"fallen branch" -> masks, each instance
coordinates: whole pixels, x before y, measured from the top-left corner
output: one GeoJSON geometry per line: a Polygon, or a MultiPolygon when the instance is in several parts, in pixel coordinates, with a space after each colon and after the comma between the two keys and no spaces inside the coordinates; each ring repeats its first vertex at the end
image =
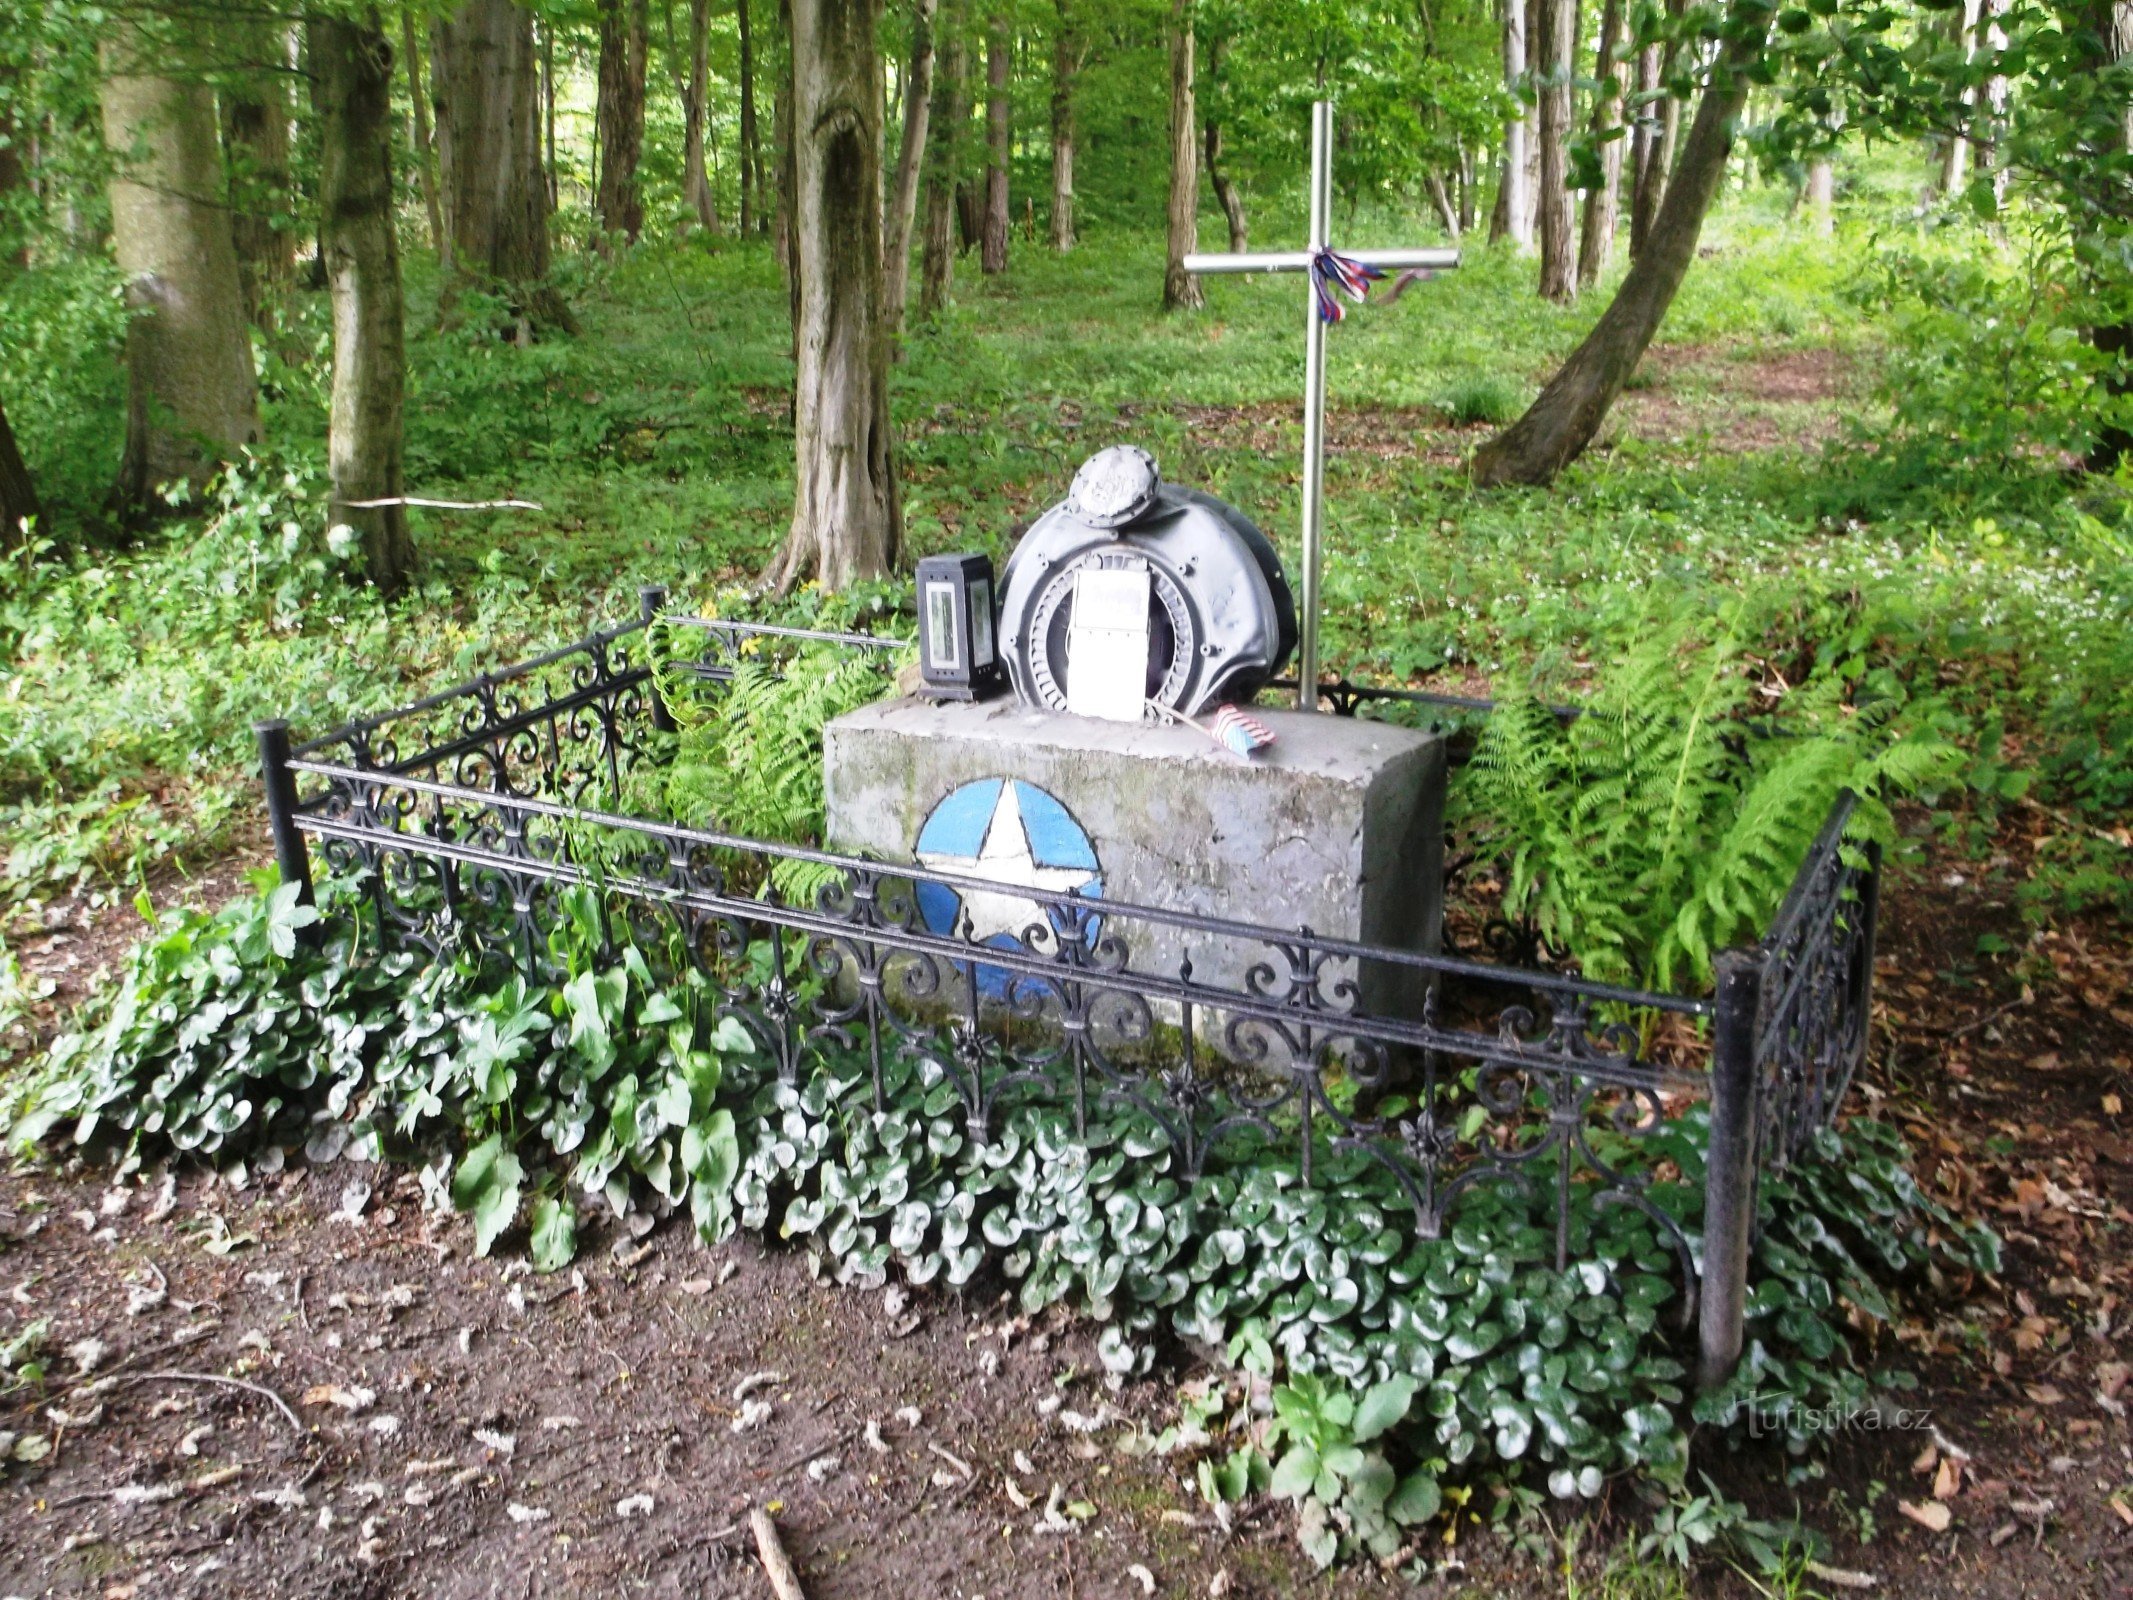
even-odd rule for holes
{"type": "Polygon", "coordinates": [[[455,510],[480,510],[519,509],[543,511],[546,507],[538,503],[514,499],[475,501],[460,501],[414,496],[394,496],[368,500],[343,502],[349,509],[369,509],[399,506],[455,510]]]}
{"type": "Polygon", "coordinates": [[[167,1381],[193,1383],[225,1387],[243,1391],[264,1399],[273,1405],[300,1436],[306,1432],[304,1425],[295,1411],[273,1390],[263,1385],[244,1380],[213,1374],[173,1370],[164,1370],[127,1376],[121,1381],[128,1385],[147,1382],[167,1381]]]}
{"type": "Polygon", "coordinates": [[[805,1594],[796,1572],[781,1543],[774,1520],[766,1510],[755,1508],[750,1511],[749,1522],[755,1540],[760,1561],[777,1600],[805,1600],[805,1594]]]}

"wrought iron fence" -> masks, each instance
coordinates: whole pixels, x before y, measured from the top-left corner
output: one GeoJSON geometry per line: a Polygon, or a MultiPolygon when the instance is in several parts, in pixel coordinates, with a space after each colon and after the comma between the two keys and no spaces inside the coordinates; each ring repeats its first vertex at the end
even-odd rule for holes
{"type": "MultiPolygon", "coordinates": [[[[1559,1267],[1578,1254],[1609,1207],[1639,1211],[1679,1257],[1686,1317],[1701,1316],[1704,1378],[1716,1382],[1737,1358],[1758,1175],[1796,1158],[1834,1114],[1865,1050],[1879,858],[1844,844],[1850,797],[1832,813],[1766,940],[1722,957],[1714,995],[1691,997],[1621,988],[1548,971],[1399,949],[1016,885],[1029,917],[1018,933],[976,941],[937,909],[1004,886],[911,863],[859,859],[630,812],[632,782],[672,726],[649,655],[655,627],[671,668],[715,683],[746,657],[794,640],[873,650],[885,641],[661,614],[662,592],[648,590],[637,621],[291,748],[286,723],[258,725],[270,817],[284,880],[309,884],[309,840],[336,869],[362,871],[382,942],[494,962],[538,980],[551,976],[546,935],[565,889],[594,887],[623,933],[699,966],[781,1076],[797,1079],[827,1050],[869,1061],[878,1098],[895,1059],[929,1061],[957,1089],[972,1136],[985,1139],[1009,1104],[1032,1097],[1070,1105],[1078,1128],[1095,1109],[1128,1109],[1160,1131],[1187,1173],[1242,1159],[1286,1159],[1306,1184],[1365,1161],[1391,1177],[1410,1205],[1417,1235],[1437,1238],[1469,1194],[1512,1191],[1551,1219],[1559,1267]],[[1655,1141],[1688,1101],[1712,1106],[1703,1226],[1695,1235],[1651,1199],[1655,1141]],[[1671,1015],[1676,1049],[1662,1056],[1648,1042],[1671,1015]],[[806,897],[778,892],[797,875],[811,884],[806,897]]],[[[1368,695],[1350,692],[1332,702],[1349,713],[1368,695]]]]}

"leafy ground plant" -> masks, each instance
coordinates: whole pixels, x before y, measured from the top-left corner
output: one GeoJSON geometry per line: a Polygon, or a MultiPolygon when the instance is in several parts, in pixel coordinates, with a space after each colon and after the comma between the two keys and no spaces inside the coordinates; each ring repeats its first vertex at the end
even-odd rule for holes
{"type": "MultiPolygon", "coordinates": [[[[1688,1428],[1673,1251],[1642,1211],[1578,1203],[1578,1251],[1558,1270],[1548,1205],[1513,1190],[1475,1189],[1441,1238],[1418,1235],[1409,1206],[1377,1164],[1323,1149],[1309,1184],[1283,1148],[1244,1144],[1196,1174],[1182,1170],[1163,1132],[1128,1106],[1094,1108],[1081,1135],[1063,1106],[1021,1101],[976,1125],[943,1058],[923,1049],[888,1061],[878,1085],[865,1059],[827,1050],[789,1084],[770,1073],[747,1028],[718,1012],[719,988],[672,949],[639,947],[584,889],[560,906],[539,985],[473,960],[366,956],[360,882],[322,885],[322,919],[272,883],[213,917],[175,913],[141,952],[98,1027],[63,1041],[14,1109],[17,1146],[64,1137],[137,1163],[187,1151],[222,1165],[292,1153],[420,1161],[433,1202],[469,1212],[482,1253],[525,1224],[536,1266],[553,1271],[575,1250],[581,1209],[686,1214],[706,1239],[742,1228],[795,1242],[841,1283],[964,1283],[997,1272],[1032,1310],[1062,1303],[1100,1323],[1102,1363],[1117,1375],[1149,1372],[1164,1349],[1199,1348],[1269,1390],[1272,1413],[1200,1414],[1202,1490],[1221,1502],[1262,1488],[1295,1499],[1304,1546],[1322,1562],[1346,1548],[1390,1556],[1446,1500],[1480,1482],[1532,1484],[1576,1504],[1625,1471],[1677,1485],[1687,1467],[1688,1428]]],[[[1926,1269],[1989,1269],[1992,1241],[1950,1219],[1911,1183],[1894,1133],[1862,1120],[1764,1188],[1747,1361],[1732,1391],[1696,1401],[1695,1419],[1737,1427],[1749,1398],[1806,1452],[1819,1436],[1810,1414],[1871,1403],[1879,1382],[1844,1325],[1883,1326],[1895,1313],[1892,1288],[1926,1269]]],[[[1653,1143],[1676,1176],[1648,1191],[1696,1238],[1704,1122],[1691,1110],[1653,1143]]]]}

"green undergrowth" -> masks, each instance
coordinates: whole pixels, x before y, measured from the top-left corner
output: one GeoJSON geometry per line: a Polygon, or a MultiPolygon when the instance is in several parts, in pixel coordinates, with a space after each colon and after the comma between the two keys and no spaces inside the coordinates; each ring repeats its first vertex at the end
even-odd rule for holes
{"type": "MultiPolygon", "coordinates": [[[[1551,1196],[1486,1185],[1470,1192],[1438,1239],[1419,1236],[1410,1204],[1376,1163],[1320,1147],[1309,1184],[1281,1144],[1232,1141],[1194,1175],[1142,1112],[1098,1100],[1080,1137],[1062,1106],[1009,1099],[978,1129],[937,1054],[890,1057],[879,1111],[864,1058],[836,1048],[810,1055],[798,1083],[779,1082],[717,983],[611,927],[591,890],[565,893],[545,952],[556,979],[532,985],[472,956],[368,955],[361,881],[321,884],[322,917],[270,880],[219,913],[168,912],[91,1028],[60,1040],[38,1077],[16,1083],[10,1140],[20,1149],[71,1145],[133,1165],[189,1155],[227,1170],[307,1156],[420,1163],[432,1203],[469,1212],[480,1254],[520,1238],[543,1271],[567,1264],[590,1212],[683,1214],[707,1241],[740,1229],[797,1242],[842,1283],[1007,1281],[1032,1311],[1060,1304],[1097,1323],[1102,1364],[1123,1379],[1186,1347],[1268,1389],[1271,1411],[1210,1401],[1204,1384],[1168,1446],[1210,1502],[1269,1492],[1296,1500],[1304,1546],[1322,1562],[1346,1547],[1390,1556],[1416,1527],[1486,1482],[1519,1496],[1590,1500],[1619,1475],[1679,1486],[1696,1429],[1737,1429],[1747,1406],[1812,1469],[1817,1418],[1872,1406],[1885,1382],[1876,1347],[1923,1278],[1992,1268],[1991,1235],[1963,1228],[1916,1189],[1897,1133],[1865,1118],[1824,1137],[1812,1160],[1764,1182],[1745,1364],[1728,1390],[1691,1401],[1679,1270],[1668,1232],[1646,1211],[1573,1192],[1571,1261],[1557,1267],[1551,1196]]],[[[1609,1148],[1693,1243],[1700,1225],[1703,1119],[1692,1108],[1649,1137],[1609,1148]]],[[[735,958],[760,983],[771,954],[760,945],[735,958]]]]}

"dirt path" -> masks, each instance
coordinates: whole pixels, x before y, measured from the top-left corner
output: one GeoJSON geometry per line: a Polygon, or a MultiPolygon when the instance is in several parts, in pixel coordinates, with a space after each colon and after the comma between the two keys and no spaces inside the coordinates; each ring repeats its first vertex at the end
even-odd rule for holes
{"type": "MultiPolygon", "coordinates": [[[[1366,1566],[1312,1578],[1273,1506],[1219,1528],[1188,1487],[1189,1467],[1118,1447],[1169,1422],[1177,1372],[1121,1394],[1105,1390],[1087,1333],[1057,1316],[1027,1322],[997,1290],[900,1300],[816,1284],[804,1253],[737,1244],[705,1251],[678,1225],[639,1241],[590,1240],[577,1272],[542,1279],[516,1259],[471,1261],[465,1224],[424,1211],[417,1176],[340,1163],[226,1183],[208,1176],[21,1170],[0,1179],[0,1346],[41,1324],[46,1382],[0,1401],[0,1428],[52,1447],[0,1477],[0,1596],[331,1596],[768,1595],[743,1527],[749,1506],[771,1503],[812,1597],[1141,1596],[1140,1567],[1161,1594],[1257,1596],[1415,1592],[1366,1566]],[[1074,1532],[1039,1532],[1055,1484],[1064,1518],[1074,1532]],[[771,1404],[767,1418],[739,1429],[751,1400],[771,1404]]],[[[2008,1242],[2004,1280],[1899,1331],[1885,1358],[1916,1371],[1938,1432],[1847,1432],[1822,1479],[1788,1489],[1781,1455],[1699,1446],[1697,1464],[1765,1517],[1802,1516],[1831,1539],[1828,1561],[1900,1596],[2076,1596],[2133,1593],[2133,1435],[2128,1432],[2129,1229],[2133,1229],[2133,964],[2119,931],[2085,927],[2029,942],[2010,903],[2025,841],[2012,828],[1988,873],[1935,858],[1898,876],[1887,897],[1874,1068],[1862,1091],[1908,1127],[1935,1192],[1993,1221],[2008,1242]],[[2012,948],[1979,955],[1984,933],[2012,948]]],[[[1451,1564],[1423,1593],[1563,1594],[1559,1575],[1466,1527],[1429,1557],[1451,1564]]],[[[1712,1568],[1695,1593],[1753,1592],[1712,1568]]]]}

